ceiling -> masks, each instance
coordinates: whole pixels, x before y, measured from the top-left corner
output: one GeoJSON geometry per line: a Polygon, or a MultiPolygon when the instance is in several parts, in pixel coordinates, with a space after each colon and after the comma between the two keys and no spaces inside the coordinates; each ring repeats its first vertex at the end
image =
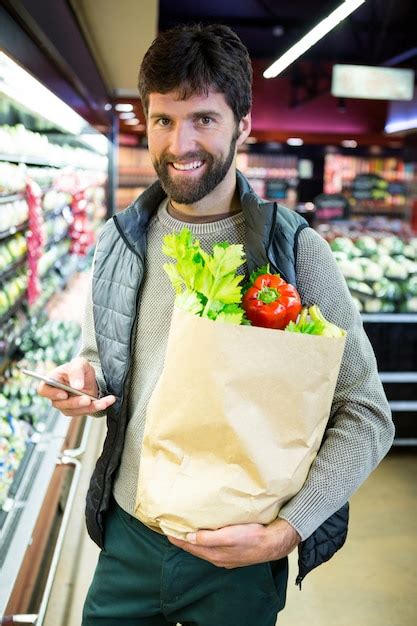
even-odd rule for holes
{"type": "MultiPolygon", "coordinates": [[[[137,96],[136,81],[139,65],[144,53],[158,31],[183,23],[201,22],[205,23],[220,22],[231,26],[246,44],[253,59],[262,59],[266,65],[284,52],[323,18],[341,4],[341,0],[295,0],[291,2],[272,0],[159,0],[123,0],[122,6],[113,0],[69,0],[87,39],[105,81],[113,95],[137,96]]],[[[404,53],[409,56],[402,66],[417,68],[417,38],[415,25],[417,17],[417,4],[415,0],[368,0],[362,6],[306,53],[302,58],[335,63],[352,63],[374,65],[391,64],[395,66],[400,65],[398,57],[404,53]]]]}
{"type": "MultiPolygon", "coordinates": [[[[73,89],[75,103],[79,97],[90,108],[90,118],[99,117],[102,123],[105,104],[110,101],[133,101],[138,114],[142,115],[137,95],[137,73],[143,55],[158,31],[180,23],[201,22],[205,23],[220,22],[230,25],[246,44],[254,63],[254,101],[281,100],[280,111],[269,111],[271,118],[285,115],[290,118],[295,104],[305,116],[315,117],[322,111],[337,110],[337,104],[329,95],[329,68],[336,62],[411,68],[417,70],[417,0],[368,0],[349,17],[308,51],[279,77],[268,81],[262,78],[263,70],[322,19],[341,4],[341,0],[137,0],[41,0],[0,0],[46,54],[59,71],[65,74],[73,89]],[[310,85],[306,75],[314,73],[319,77],[315,85],[310,85]]],[[[369,121],[368,133],[381,132],[388,103],[375,101],[351,101],[348,110],[356,123],[344,130],[364,132],[369,121]]],[[[123,131],[130,128],[122,124],[123,131]]]]}

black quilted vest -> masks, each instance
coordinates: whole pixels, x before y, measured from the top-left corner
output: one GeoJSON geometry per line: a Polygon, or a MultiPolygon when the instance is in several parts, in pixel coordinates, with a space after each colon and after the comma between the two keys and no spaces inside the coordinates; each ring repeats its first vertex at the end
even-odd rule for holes
{"type": "MultiPolygon", "coordinates": [[[[126,392],[130,379],[130,366],[136,328],[137,312],[144,275],[147,229],[150,219],[164,197],[164,193],[158,182],[145,191],[131,206],[108,221],[101,234],[97,245],[93,278],[93,307],[96,338],[99,356],[108,391],[118,399],[107,411],[107,433],[102,452],[92,476],[87,496],[86,517],[88,532],[95,543],[103,547],[104,515],[109,506],[113,482],[121,457],[128,418],[126,404],[126,392]]],[[[245,238],[245,251],[249,272],[269,262],[271,271],[279,273],[289,282],[296,286],[295,266],[298,234],[308,224],[298,214],[274,203],[263,202],[253,191],[244,176],[237,172],[237,184],[246,225],[245,238]]],[[[296,581],[300,584],[303,577],[316,566],[329,559],[344,543],[347,531],[348,504],[321,525],[316,532],[299,546],[299,574],[296,581]]]]}

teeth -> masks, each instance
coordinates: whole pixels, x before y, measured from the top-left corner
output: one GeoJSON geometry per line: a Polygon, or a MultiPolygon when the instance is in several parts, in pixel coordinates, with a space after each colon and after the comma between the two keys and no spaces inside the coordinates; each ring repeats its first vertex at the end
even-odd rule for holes
{"type": "Polygon", "coordinates": [[[184,164],[176,163],[172,163],[173,167],[178,170],[189,170],[196,169],[202,166],[203,162],[204,161],[197,161],[193,162],[184,164]]]}

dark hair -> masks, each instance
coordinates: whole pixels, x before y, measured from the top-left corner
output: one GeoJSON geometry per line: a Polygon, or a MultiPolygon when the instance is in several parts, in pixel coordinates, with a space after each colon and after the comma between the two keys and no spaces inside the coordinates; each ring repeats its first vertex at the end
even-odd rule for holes
{"type": "Polygon", "coordinates": [[[182,25],[160,33],[153,42],[144,57],[139,73],[139,93],[146,115],[148,110],[150,92],[165,93],[178,89],[180,99],[186,99],[194,94],[207,94],[210,89],[223,93],[238,123],[250,111],[252,100],[252,66],[247,49],[235,32],[227,26],[214,24],[207,26],[196,24],[192,25],[182,25]]]}

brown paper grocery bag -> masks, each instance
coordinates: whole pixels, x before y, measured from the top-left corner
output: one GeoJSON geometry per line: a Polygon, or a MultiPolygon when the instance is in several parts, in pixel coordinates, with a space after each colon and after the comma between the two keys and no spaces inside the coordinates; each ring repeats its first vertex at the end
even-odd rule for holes
{"type": "Polygon", "coordinates": [[[234,524],[255,522],[265,524],[275,519],[282,505],[299,491],[320,445],[329,416],[346,337],[334,338],[291,333],[256,327],[231,325],[205,319],[174,308],[163,371],[149,402],[140,465],[135,514],[142,522],[160,532],[180,538],[197,529],[215,529],[234,524]]]}

